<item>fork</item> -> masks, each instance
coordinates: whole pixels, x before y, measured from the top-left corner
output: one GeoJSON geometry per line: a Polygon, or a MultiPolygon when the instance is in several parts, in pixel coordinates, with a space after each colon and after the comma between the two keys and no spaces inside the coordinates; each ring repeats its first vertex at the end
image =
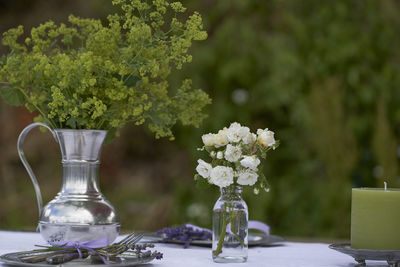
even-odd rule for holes
{"type": "Polygon", "coordinates": [[[96,252],[104,256],[114,256],[122,253],[128,250],[135,244],[141,240],[145,234],[141,233],[137,234],[132,233],[119,242],[102,249],[100,249],[96,252]]]}
{"type": "MultiPolygon", "coordinates": [[[[79,252],[73,252],[69,253],[65,252],[54,251],[52,252],[43,252],[43,254],[39,253],[33,256],[23,257],[23,256],[19,258],[24,262],[32,263],[39,262],[46,260],[47,264],[58,264],[63,263],[79,258],[79,252]]],[[[106,257],[113,256],[120,254],[127,250],[135,244],[143,237],[142,233],[137,234],[131,233],[123,239],[117,243],[112,244],[107,247],[96,250],[99,254],[106,257]]],[[[91,254],[86,251],[82,251],[82,259],[87,257],[91,254]]]]}
{"type": "MultiPolygon", "coordinates": [[[[135,244],[144,236],[140,233],[138,234],[132,233],[117,243],[112,244],[107,247],[96,250],[99,254],[99,255],[103,256],[107,258],[111,256],[115,256],[124,252],[131,248],[135,244]]],[[[79,252],[74,252],[72,253],[65,253],[52,256],[46,258],[46,262],[49,264],[58,264],[63,263],[79,258],[79,252]]],[[[82,258],[88,257],[91,253],[87,251],[82,252],[82,258]]],[[[92,254],[92,256],[96,256],[96,254],[92,254]]]]}

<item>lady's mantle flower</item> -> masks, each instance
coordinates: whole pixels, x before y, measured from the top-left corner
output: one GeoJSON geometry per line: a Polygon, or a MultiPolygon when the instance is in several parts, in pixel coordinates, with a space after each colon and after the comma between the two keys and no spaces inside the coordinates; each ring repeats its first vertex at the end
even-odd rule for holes
{"type": "Polygon", "coordinates": [[[229,142],[238,142],[244,138],[250,133],[250,129],[247,127],[242,127],[239,123],[235,122],[230,125],[230,126],[227,130],[227,135],[229,142]]]}
{"type": "Polygon", "coordinates": [[[266,130],[258,129],[257,132],[257,136],[258,134],[257,140],[261,145],[265,147],[269,147],[273,146],[276,142],[274,138],[274,132],[268,130],[268,128],[264,129],[266,130]]]}
{"type": "Polygon", "coordinates": [[[231,162],[235,162],[241,157],[242,153],[240,147],[236,146],[232,146],[231,144],[228,144],[226,148],[225,155],[224,155],[226,160],[231,162]]]}
{"type": "Polygon", "coordinates": [[[206,162],[201,159],[199,159],[198,162],[198,167],[197,165],[196,170],[199,174],[201,176],[204,178],[209,178],[212,168],[211,164],[210,164],[206,162]]]}
{"type": "MultiPolygon", "coordinates": [[[[117,129],[130,122],[140,125],[147,122],[150,130],[156,133],[156,138],[167,136],[173,138],[171,127],[180,120],[184,125],[198,126],[205,116],[201,111],[210,101],[208,95],[200,90],[192,90],[191,80],[186,79],[173,95],[167,94],[169,87],[167,80],[172,72],[193,59],[189,51],[193,41],[206,39],[207,34],[203,29],[202,19],[198,11],[188,16],[177,16],[171,21],[170,13],[183,12],[186,8],[178,1],[170,3],[166,0],[143,1],[139,0],[109,0],[122,11],[108,17],[108,23],[104,24],[100,20],[81,18],[69,15],[69,27],[64,24],[58,26],[52,20],[31,29],[31,35],[23,41],[20,37],[24,34],[23,27],[11,29],[4,33],[3,43],[12,52],[0,58],[0,81],[8,83],[9,88],[20,88],[1,95],[7,103],[25,105],[31,111],[37,110],[39,114],[37,120],[47,122],[53,128],[92,129],[106,130],[117,129]],[[83,47],[74,45],[77,39],[81,40],[83,47]],[[26,97],[15,99],[16,93],[25,95],[26,97]],[[147,44],[137,51],[138,44],[147,44]],[[136,57],[131,57],[134,50],[136,57]],[[44,76],[40,79],[33,78],[44,76]]],[[[115,137],[115,131],[110,131],[111,137],[115,137]]]]}
{"type": "Polygon", "coordinates": [[[221,166],[216,166],[211,170],[210,177],[210,182],[220,187],[225,187],[231,185],[233,182],[234,172],[232,168],[231,167],[221,166]]]}
{"type": "Polygon", "coordinates": [[[260,160],[255,156],[244,156],[240,163],[243,167],[248,168],[252,170],[256,170],[258,165],[260,164],[260,160]]]}
{"type": "Polygon", "coordinates": [[[238,174],[238,176],[237,183],[241,185],[248,185],[252,186],[253,185],[257,182],[258,176],[258,174],[252,171],[243,171],[238,174]]]}

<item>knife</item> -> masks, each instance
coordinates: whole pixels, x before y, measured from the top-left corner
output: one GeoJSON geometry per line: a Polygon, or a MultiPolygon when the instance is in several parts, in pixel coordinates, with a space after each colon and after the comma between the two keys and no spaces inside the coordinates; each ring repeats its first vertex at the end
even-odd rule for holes
{"type": "MultiPolygon", "coordinates": [[[[78,252],[74,252],[70,253],[65,253],[59,254],[52,256],[46,258],[46,263],[51,264],[59,264],[63,263],[76,259],[78,259],[80,255],[79,254],[78,252]]],[[[88,252],[82,252],[82,258],[86,258],[90,255],[89,254],[88,252]]]]}

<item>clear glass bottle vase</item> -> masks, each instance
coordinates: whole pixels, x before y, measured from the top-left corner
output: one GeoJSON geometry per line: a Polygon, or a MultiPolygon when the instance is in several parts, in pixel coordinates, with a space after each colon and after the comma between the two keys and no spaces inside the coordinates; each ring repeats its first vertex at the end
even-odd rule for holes
{"type": "Polygon", "coordinates": [[[242,198],[242,187],[232,185],[225,188],[221,188],[221,194],[214,206],[213,211],[213,224],[212,255],[214,262],[226,263],[229,262],[246,262],[248,255],[248,208],[245,202],[242,198]]]}

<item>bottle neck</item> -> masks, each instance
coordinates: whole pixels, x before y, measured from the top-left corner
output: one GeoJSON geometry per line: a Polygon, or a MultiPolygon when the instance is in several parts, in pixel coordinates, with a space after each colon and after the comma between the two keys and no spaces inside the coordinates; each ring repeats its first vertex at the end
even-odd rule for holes
{"type": "Polygon", "coordinates": [[[226,200],[241,200],[242,192],[242,186],[236,185],[231,185],[229,186],[220,188],[221,195],[221,199],[226,200]]]}

